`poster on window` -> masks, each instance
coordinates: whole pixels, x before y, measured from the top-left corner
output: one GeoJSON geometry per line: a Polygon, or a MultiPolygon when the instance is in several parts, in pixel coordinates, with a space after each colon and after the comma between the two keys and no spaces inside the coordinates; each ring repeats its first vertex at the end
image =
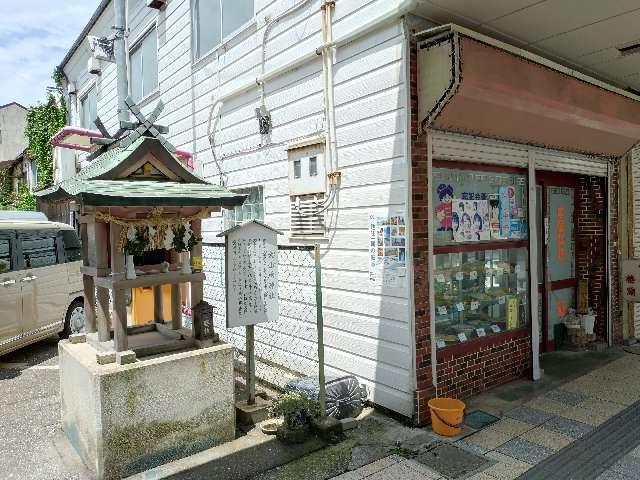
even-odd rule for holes
{"type": "Polygon", "coordinates": [[[453,199],[452,225],[454,241],[459,242],[486,241],[490,239],[490,228],[489,205],[487,200],[477,200],[453,199]]]}
{"type": "Polygon", "coordinates": [[[407,246],[406,235],[406,226],[404,212],[385,215],[370,211],[369,216],[370,248],[369,253],[369,280],[372,285],[393,286],[398,286],[401,278],[406,277],[406,250],[407,246]]]}

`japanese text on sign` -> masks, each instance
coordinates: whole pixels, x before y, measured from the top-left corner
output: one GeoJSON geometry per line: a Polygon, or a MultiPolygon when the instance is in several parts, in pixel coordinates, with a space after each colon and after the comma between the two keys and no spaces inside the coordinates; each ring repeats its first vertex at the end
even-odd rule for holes
{"type": "Polygon", "coordinates": [[[622,264],[622,291],[624,300],[631,302],[640,302],[640,259],[623,259],[622,264]]]}
{"type": "Polygon", "coordinates": [[[228,232],[227,237],[227,327],[234,327],[251,325],[276,320],[278,315],[278,255],[276,233],[268,228],[256,223],[249,223],[228,232]]]}

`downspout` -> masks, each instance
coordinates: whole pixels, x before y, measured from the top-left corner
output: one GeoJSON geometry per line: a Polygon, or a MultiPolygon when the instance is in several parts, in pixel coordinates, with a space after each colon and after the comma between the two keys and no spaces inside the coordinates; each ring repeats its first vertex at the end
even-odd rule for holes
{"type": "MultiPolygon", "coordinates": [[[[422,132],[427,134],[427,166],[428,190],[427,197],[430,201],[433,196],[432,183],[433,167],[432,140],[428,129],[444,107],[457,92],[461,79],[459,40],[458,34],[454,32],[452,36],[451,69],[452,77],[449,85],[431,110],[429,114],[420,124],[422,132]]],[[[429,316],[430,320],[435,318],[435,295],[433,287],[434,281],[434,247],[433,236],[428,234],[428,254],[429,316]]],[[[435,321],[431,320],[429,325],[431,369],[432,383],[437,398],[438,395],[437,353],[435,321]]],[[[432,208],[428,208],[428,227],[431,233],[433,227],[434,217],[432,208]]],[[[448,34],[441,38],[449,38],[448,34]]]]}
{"type": "Polygon", "coordinates": [[[114,31],[114,51],[116,67],[118,107],[118,116],[119,122],[125,122],[129,120],[128,110],[125,102],[128,92],[127,51],[126,53],[125,38],[127,25],[126,24],[126,0],[114,0],[114,7],[115,25],[112,27],[114,31]]]}

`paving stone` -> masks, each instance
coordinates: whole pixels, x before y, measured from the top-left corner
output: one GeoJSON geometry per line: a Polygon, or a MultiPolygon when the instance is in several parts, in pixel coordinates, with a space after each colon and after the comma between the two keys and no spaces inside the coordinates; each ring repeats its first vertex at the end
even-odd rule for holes
{"type": "Polygon", "coordinates": [[[529,423],[524,422],[511,418],[504,418],[490,426],[489,429],[497,430],[497,431],[509,434],[516,436],[520,435],[534,427],[529,423]]]}
{"type": "Polygon", "coordinates": [[[513,409],[506,414],[507,417],[511,418],[534,425],[539,425],[555,417],[554,415],[535,409],[525,406],[520,406],[513,409]]]}
{"type": "Polygon", "coordinates": [[[605,470],[604,472],[597,477],[596,476],[596,480],[633,480],[633,479],[613,470],[605,470]]]}
{"type": "Polygon", "coordinates": [[[640,445],[636,446],[630,453],[629,451],[629,455],[638,458],[640,458],[640,445]]]}
{"type": "Polygon", "coordinates": [[[368,464],[361,467],[353,471],[358,473],[361,479],[368,476],[387,468],[403,460],[403,458],[398,455],[391,455],[368,464]]]}
{"type": "Polygon", "coordinates": [[[364,478],[359,472],[355,471],[351,471],[337,476],[332,479],[333,480],[360,480],[364,478]]]}
{"type": "Polygon", "coordinates": [[[477,444],[469,442],[465,440],[461,440],[463,441],[456,442],[455,445],[460,448],[469,452],[479,455],[483,455],[489,451],[477,444]]]}
{"type": "Polygon", "coordinates": [[[398,465],[404,465],[417,472],[421,474],[424,480],[438,480],[443,478],[439,473],[432,469],[420,463],[410,459],[406,459],[398,463],[398,465]]]}
{"type": "Polygon", "coordinates": [[[520,438],[555,451],[559,450],[574,441],[575,439],[562,433],[547,430],[541,427],[537,427],[523,434],[520,438]]]}
{"type": "Polygon", "coordinates": [[[640,478],[640,459],[636,457],[630,455],[626,455],[612,466],[610,469],[627,476],[631,478],[638,479],[640,478]]]}
{"type": "Polygon", "coordinates": [[[550,414],[563,416],[563,414],[570,406],[566,404],[557,401],[543,396],[534,399],[526,403],[525,406],[550,414]]]}
{"type": "Polygon", "coordinates": [[[579,438],[594,429],[593,427],[584,423],[560,417],[554,417],[542,425],[543,428],[549,430],[565,434],[574,438],[579,438]]]}
{"type": "Polygon", "coordinates": [[[587,410],[587,409],[579,407],[568,407],[566,411],[562,413],[562,417],[596,427],[603,423],[612,416],[600,411],[587,410]]]}
{"type": "Polygon", "coordinates": [[[400,480],[398,479],[407,480],[438,480],[442,478],[441,476],[426,477],[423,473],[413,469],[403,463],[396,463],[375,473],[367,477],[367,480],[400,480]]]}
{"type": "Polygon", "coordinates": [[[609,417],[616,415],[626,408],[626,406],[620,403],[601,400],[599,399],[590,398],[580,403],[579,407],[594,412],[598,412],[602,415],[605,415],[609,417]]]}
{"type": "Polygon", "coordinates": [[[470,436],[465,439],[467,442],[475,444],[488,451],[494,449],[512,439],[513,435],[487,428],[470,436]]]}
{"type": "Polygon", "coordinates": [[[484,471],[476,474],[472,476],[467,478],[466,480],[496,480],[496,476],[495,478],[484,471]]]}
{"type": "Polygon", "coordinates": [[[545,397],[556,401],[565,404],[569,405],[576,406],[589,398],[588,396],[582,393],[573,391],[575,392],[561,389],[557,389],[546,393],[545,397]]]}
{"type": "Polygon", "coordinates": [[[534,465],[538,463],[547,457],[553,454],[553,450],[544,447],[521,438],[517,438],[508,442],[496,449],[496,451],[529,464],[534,465]]]}
{"type": "Polygon", "coordinates": [[[502,480],[514,480],[531,468],[531,465],[517,460],[511,457],[495,452],[490,452],[485,456],[496,461],[496,464],[495,464],[483,471],[485,473],[495,479],[502,480]]]}

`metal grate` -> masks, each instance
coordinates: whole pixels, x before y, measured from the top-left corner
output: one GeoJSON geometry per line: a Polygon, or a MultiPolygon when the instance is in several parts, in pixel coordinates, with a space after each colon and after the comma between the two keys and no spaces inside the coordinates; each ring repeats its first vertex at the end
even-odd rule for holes
{"type": "Polygon", "coordinates": [[[291,235],[296,236],[323,236],[325,232],[324,214],[319,212],[323,206],[324,194],[319,194],[315,195],[311,195],[292,197],[290,208],[291,235]]]}

